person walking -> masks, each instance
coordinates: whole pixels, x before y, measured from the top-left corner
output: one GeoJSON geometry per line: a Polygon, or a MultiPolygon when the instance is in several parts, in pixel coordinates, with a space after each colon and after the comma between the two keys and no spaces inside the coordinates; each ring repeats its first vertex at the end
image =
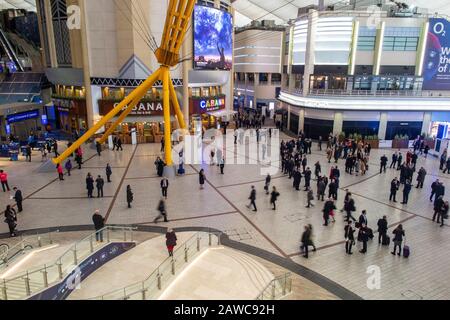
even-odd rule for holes
{"type": "Polygon", "coordinates": [[[387,217],[385,216],[382,217],[384,218],[379,219],[377,223],[379,236],[378,238],[378,242],[379,244],[386,243],[386,241],[388,226],[387,217]]]}
{"type": "Polygon", "coordinates": [[[302,233],[301,242],[302,243],[301,248],[302,253],[303,251],[303,256],[304,258],[308,258],[308,250],[309,244],[311,241],[311,231],[308,225],[304,227],[304,232],[302,233]]]}
{"type": "Polygon", "coordinates": [[[99,174],[96,180],[95,179],[97,191],[97,196],[98,198],[102,197],[103,199],[104,195],[103,190],[104,184],[104,180],[99,174]]]}
{"type": "Polygon", "coordinates": [[[277,190],[275,186],[274,185],[271,193],[271,195],[270,202],[273,206],[272,210],[276,210],[276,202],[277,200],[280,195],[280,194],[277,190]]]}
{"type": "Polygon", "coordinates": [[[103,242],[103,230],[102,230],[105,226],[105,221],[104,217],[99,214],[100,210],[96,209],[94,215],[93,213],[92,219],[96,232],[96,241],[99,242],[103,242]]]}
{"type": "Polygon", "coordinates": [[[86,188],[88,192],[88,198],[93,198],[94,182],[94,180],[91,174],[89,172],[86,178],[86,188]]]}
{"type": "Polygon", "coordinates": [[[329,197],[329,199],[325,202],[323,210],[323,216],[324,222],[323,226],[328,226],[330,216],[332,211],[336,209],[333,198],[329,197]]]}
{"type": "Polygon", "coordinates": [[[102,146],[98,140],[96,142],[96,151],[99,157],[101,156],[102,146]]]}
{"type": "Polygon", "coordinates": [[[159,157],[157,157],[157,158],[154,164],[155,164],[157,172],[157,175],[160,177],[164,176],[163,175],[165,164],[163,160],[159,157]]]}
{"type": "Polygon", "coordinates": [[[111,178],[110,178],[112,174],[112,169],[109,163],[108,163],[105,170],[106,175],[107,179],[107,182],[110,183],[111,183],[111,178]]]}
{"type": "Polygon", "coordinates": [[[387,159],[386,155],[383,155],[380,160],[380,174],[382,174],[382,172],[386,173],[386,169],[388,161],[388,157],[387,159]]]}
{"type": "Polygon", "coordinates": [[[346,213],[346,221],[350,221],[351,218],[354,222],[355,221],[357,220],[353,217],[352,212],[356,211],[355,202],[351,195],[353,194],[349,193],[347,195],[347,200],[344,204],[344,210],[346,213]]]}
{"type": "Polygon", "coordinates": [[[401,204],[407,204],[408,202],[409,194],[411,190],[412,187],[411,182],[410,180],[406,180],[403,191],[403,200],[401,204]]]}
{"type": "Polygon", "coordinates": [[[57,170],[58,176],[60,181],[63,181],[64,180],[64,176],[63,169],[60,163],[58,163],[56,168],[57,170]]]}
{"type": "Polygon", "coordinates": [[[25,149],[26,153],[26,161],[31,162],[32,150],[30,145],[27,145],[25,149]]]}
{"type": "Polygon", "coordinates": [[[401,223],[393,232],[394,236],[393,240],[394,244],[394,248],[393,252],[390,253],[394,255],[395,255],[397,247],[398,247],[399,251],[398,252],[398,256],[401,256],[402,249],[402,245],[403,239],[405,236],[405,232],[403,229],[403,227],[401,223]]]}
{"type": "Polygon", "coordinates": [[[160,186],[162,191],[162,195],[166,200],[167,198],[167,193],[169,185],[169,180],[165,177],[164,176],[160,183],[160,186]]]}
{"type": "Polygon", "coordinates": [[[68,159],[65,164],[65,169],[67,170],[68,176],[71,176],[72,164],[70,159],[68,159]]]}
{"type": "Polygon", "coordinates": [[[223,176],[224,173],[225,161],[226,160],[222,157],[219,163],[220,171],[220,172],[223,176]]]}
{"type": "Polygon", "coordinates": [[[8,175],[4,170],[0,170],[0,181],[2,186],[3,192],[10,191],[9,185],[8,182],[8,175]]]}
{"type": "Polygon", "coordinates": [[[312,205],[314,208],[314,203],[313,205],[312,200],[314,200],[314,195],[313,191],[311,187],[308,188],[307,199],[307,204],[306,208],[310,208],[312,205]]]}
{"type": "Polygon", "coordinates": [[[56,140],[54,140],[53,146],[53,150],[56,158],[57,157],[59,156],[58,148],[58,144],[56,140]]]}
{"type": "Polygon", "coordinates": [[[127,185],[126,190],[126,198],[128,206],[128,208],[131,208],[131,203],[132,203],[134,199],[134,195],[133,193],[130,185],[127,185]]]}
{"type": "Polygon", "coordinates": [[[265,180],[265,184],[264,189],[266,191],[266,195],[269,195],[269,189],[271,181],[271,175],[269,174],[268,173],[265,180]]]}
{"type": "Polygon", "coordinates": [[[423,167],[421,167],[418,172],[417,180],[417,184],[416,188],[423,188],[423,186],[427,172],[423,167]]]}
{"type": "Polygon", "coordinates": [[[203,190],[204,188],[205,180],[206,180],[205,176],[204,169],[201,169],[199,173],[199,179],[200,189],[203,190]]]}
{"type": "Polygon", "coordinates": [[[443,172],[445,175],[446,171],[449,175],[450,173],[450,158],[449,156],[446,162],[446,166],[443,172]]]}
{"type": "Polygon", "coordinates": [[[161,198],[157,208],[158,212],[159,210],[159,215],[154,219],[153,223],[157,224],[160,219],[163,218],[164,220],[164,222],[168,222],[166,208],[164,198],[161,198]]]}
{"type": "Polygon", "coordinates": [[[434,203],[434,212],[432,220],[434,222],[437,217],[437,223],[439,223],[440,219],[439,221],[440,214],[442,207],[444,204],[443,196],[438,196],[440,197],[436,197],[434,203]]]}
{"type": "Polygon", "coordinates": [[[82,151],[81,148],[78,148],[75,153],[75,161],[78,165],[78,169],[80,170],[83,163],[82,151]]]}
{"type": "Polygon", "coordinates": [[[120,137],[118,137],[117,140],[116,144],[117,146],[117,151],[119,151],[119,148],[122,152],[123,150],[122,145],[122,141],[120,137]]]}
{"type": "Polygon", "coordinates": [[[4,215],[5,219],[4,222],[7,223],[9,229],[10,235],[10,237],[14,237],[16,236],[17,216],[16,211],[9,205],[7,205],[4,215]]]}
{"type": "Polygon", "coordinates": [[[174,248],[177,244],[177,237],[173,229],[169,228],[166,233],[166,246],[168,251],[169,257],[173,257],[173,252],[174,248]]]}
{"type": "Polygon", "coordinates": [[[14,199],[16,203],[18,210],[19,213],[23,211],[23,205],[22,207],[23,198],[22,191],[16,187],[13,188],[13,189],[15,192],[14,199]]]}
{"type": "MultiPolygon", "coordinates": [[[[444,225],[444,220],[448,219],[449,206],[449,202],[447,201],[446,200],[442,206],[441,205],[440,213],[441,223],[440,227],[443,227],[444,225]]],[[[439,219],[439,215],[438,218],[439,219]]],[[[437,221],[439,222],[439,220],[437,221]]]]}
{"type": "Polygon", "coordinates": [[[355,243],[354,234],[355,230],[352,226],[352,222],[350,219],[347,223],[347,224],[344,229],[345,233],[344,235],[345,237],[345,246],[346,254],[352,255],[352,248],[355,243]]]}
{"type": "Polygon", "coordinates": [[[256,191],[254,186],[251,186],[251,192],[249,197],[250,203],[250,204],[246,207],[250,209],[251,206],[253,206],[253,211],[256,212],[257,212],[257,209],[255,201],[256,199],[256,191]]]}

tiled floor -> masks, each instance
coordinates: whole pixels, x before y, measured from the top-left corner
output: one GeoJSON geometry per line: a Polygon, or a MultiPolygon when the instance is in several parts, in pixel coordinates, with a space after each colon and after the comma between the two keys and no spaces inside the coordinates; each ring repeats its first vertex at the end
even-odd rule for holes
{"type": "MultiPolygon", "coordinates": [[[[403,222],[412,252],[410,259],[393,257],[387,248],[381,248],[375,243],[369,243],[368,255],[363,256],[357,252],[352,256],[346,256],[342,246],[344,221],[341,214],[337,212],[336,222],[327,227],[322,226],[322,202],[318,202],[314,208],[305,209],[306,193],[292,189],[292,181],[278,173],[273,175],[272,183],[281,193],[277,211],[270,210],[269,197],[263,193],[264,177],[258,164],[227,164],[223,176],[216,166],[202,165],[186,166],[186,176],[173,178],[170,182],[167,210],[170,222],[160,226],[181,227],[198,226],[215,228],[227,233],[231,239],[258,247],[293,260],[323,275],[364,298],[371,299],[429,299],[450,298],[450,286],[445,277],[450,261],[446,254],[450,239],[448,226],[441,228],[430,220],[433,208],[429,200],[431,182],[438,177],[443,181],[448,191],[450,184],[450,176],[438,171],[438,159],[419,157],[418,167],[424,166],[428,172],[423,190],[413,188],[408,205],[395,204],[388,201],[390,181],[400,172],[389,169],[386,174],[379,174],[379,158],[385,153],[389,158],[394,150],[372,150],[370,170],[364,177],[344,174],[342,159],[338,163],[341,173],[338,208],[343,206],[344,189],[348,187],[354,194],[358,214],[365,208],[368,212],[369,226],[376,230],[377,218],[387,215],[389,224],[393,226],[403,222]],[[309,223],[314,226],[314,240],[319,250],[306,260],[298,256],[299,242],[303,226],[309,223]],[[367,290],[367,266],[376,265],[381,267],[381,288],[377,290],[367,290]],[[256,185],[258,213],[254,213],[246,208],[251,185],[256,185]],[[208,182],[203,190],[199,189],[197,171],[204,167],[208,182]]],[[[94,156],[94,150],[85,147],[85,158],[89,159],[82,170],[74,170],[72,175],[61,182],[56,180],[56,173],[35,173],[40,162],[37,155],[32,163],[0,161],[0,167],[8,171],[11,186],[18,185],[25,193],[24,212],[19,215],[18,227],[23,230],[45,227],[90,224],[93,211],[98,208],[111,224],[151,224],[157,213],[156,207],[161,196],[154,161],[159,152],[159,144],[148,144],[135,147],[126,145],[123,152],[104,151],[101,157],[94,156]],[[110,163],[113,169],[112,183],[105,186],[105,199],[87,199],[84,180],[87,172],[104,175],[105,163],[110,163]],[[135,200],[131,209],[127,209],[125,190],[128,183],[133,188],[135,200]]],[[[320,161],[323,173],[329,173],[332,164],[327,163],[324,151],[320,152],[314,144],[313,154],[308,157],[308,165],[312,167],[316,161],[320,161]]],[[[9,193],[0,193],[0,202],[2,207],[11,202],[9,193]]],[[[227,146],[228,154],[245,153],[242,147],[227,146]]],[[[256,151],[250,149],[246,160],[256,159],[256,151]]],[[[0,224],[0,233],[8,232],[6,224],[0,224]]],[[[270,165],[275,169],[279,163],[275,159],[270,165]]]]}

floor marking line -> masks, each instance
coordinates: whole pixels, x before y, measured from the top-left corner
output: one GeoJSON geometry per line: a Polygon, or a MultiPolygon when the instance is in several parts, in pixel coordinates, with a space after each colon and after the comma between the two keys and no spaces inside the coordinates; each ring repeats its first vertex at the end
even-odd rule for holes
{"type": "MultiPolygon", "coordinates": [[[[219,216],[235,214],[240,213],[236,211],[231,211],[233,212],[227,212],[215,214],[206,215],[190,217],[173,219],[170,219],[169,222],[173,222],[182,221],[199,219],[206,218],[215,217],[219,216]]],[[[153,221],[149,221],[151,222],[146,222],[134,224],[137,225],[145,225],[150,224],[154,225],[153,221]]]]}

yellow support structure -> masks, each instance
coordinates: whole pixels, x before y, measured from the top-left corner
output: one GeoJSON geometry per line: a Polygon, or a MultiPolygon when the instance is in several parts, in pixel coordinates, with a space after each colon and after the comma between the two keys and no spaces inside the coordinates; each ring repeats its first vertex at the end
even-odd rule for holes
{"type": "Polygon", "coordinates": [[[178,102],[175,90],[170,77],[169,67],[173,67],[179,63],[179,53],[193,10],[196,0],[170,0],[167,11],[165,25],[160,46],[155,53],[156,58],[161,65],[161,67],[132,92],[116,107],[101,119],[57,158],[52,159],[53,163],[57,164],[63,161],[74,152],[79,147],[95,134],[108,122],[120,113],[118,118],[99,140],[100,143],[104,143],[110,134],[114,132],[115,128],[123,121],[133,108],[145,95],[158,79],[162,80],[163,88],[164,130],[165,152],[165,159],[168,166],[172,165],[170,107],[172,103],[180,128],[186,129],[186,124],[178,102]]]}

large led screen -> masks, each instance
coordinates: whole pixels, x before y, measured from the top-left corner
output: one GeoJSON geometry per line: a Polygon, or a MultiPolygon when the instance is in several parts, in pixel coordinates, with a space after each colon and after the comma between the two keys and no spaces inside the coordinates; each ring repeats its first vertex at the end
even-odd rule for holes
{"type": "Polygon", "coordinates": [[[232,39],[233,29],[232,16],[227,12],[210,7],[202,6],[195,6],[194,11],[194,69],[221,70],[231,70],[232,66],[232,39]]]}
{"type": "Polygon", "coordinates": [[[423,75],[424,79],[423,86],[423,90],[450,90],[450,22],[442,18],[431,18],[429,21],[429,29],[423,69],[423,75]]]}

